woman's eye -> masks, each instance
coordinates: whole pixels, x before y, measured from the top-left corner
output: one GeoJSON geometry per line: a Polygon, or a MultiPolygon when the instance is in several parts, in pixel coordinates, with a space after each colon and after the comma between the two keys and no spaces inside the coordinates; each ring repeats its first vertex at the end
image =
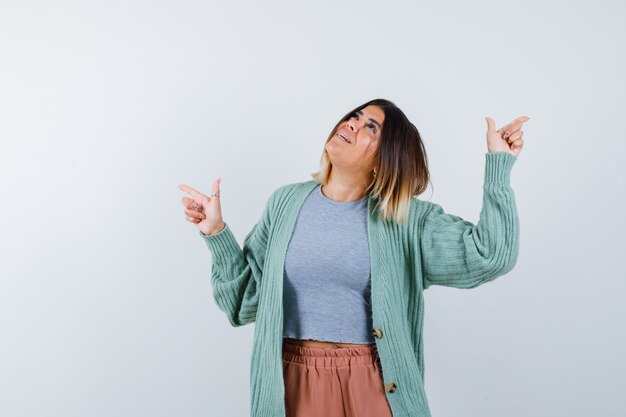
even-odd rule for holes
{"type": "Polygon", "coordinates": [[[373,133],[374,133],[376,132],[374,124],[369,124],[368,126],[371,128],[373,133]]]}

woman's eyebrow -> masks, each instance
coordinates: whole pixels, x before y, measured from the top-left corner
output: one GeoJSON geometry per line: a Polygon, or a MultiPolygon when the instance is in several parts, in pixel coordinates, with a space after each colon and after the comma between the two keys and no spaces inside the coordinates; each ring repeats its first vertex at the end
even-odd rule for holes
{"type": "MultiPolygon", "coordinates": [[[[375,120],[371,118],[367,118],[378,126],[378,128],[382,130],[382,128],[380,124],[375,120]]],[[[357,110],[356,113],[361,116],[363,115],[363,112],[361,110],[357,110]]]]}

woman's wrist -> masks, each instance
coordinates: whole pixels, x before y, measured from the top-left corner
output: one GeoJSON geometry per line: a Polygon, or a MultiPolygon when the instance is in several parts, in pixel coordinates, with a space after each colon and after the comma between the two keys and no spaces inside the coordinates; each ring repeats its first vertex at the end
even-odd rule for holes
{"type": "Polygon", "coordinates": [[[512,168],[517,158],[508,152],[495,151],[497,152],[490,152],[486,153],[485,176],[485,185],[489,184],[501,186],[510,184],[510,177],[512,168]]]}
{"type": "Polygon", "coordinates": [[[214,235],[224,230],[226,226],[225,223],[226,222],[223,222],[215,228],[214,229],[210,229],[207,233],[202,232],[206,235],[214,235]]]}

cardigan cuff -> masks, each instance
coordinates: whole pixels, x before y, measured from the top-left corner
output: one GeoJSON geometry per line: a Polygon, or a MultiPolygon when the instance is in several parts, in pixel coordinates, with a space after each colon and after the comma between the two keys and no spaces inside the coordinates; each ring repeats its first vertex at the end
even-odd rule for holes
{"type": "Polygon", "coordinates": [[[207,246],[211,251],[214,261],[220,262],[237,256],[241,253],[241,249],[232,232],[227,223],[226,222],[224,229],[217,233],[209,235],[205,235],[202,231],[199,231],[200,236],[202,236],[207,246]]]}
{"type": "Polygon", "coordinates": [[[498,152],[490,152],[486,153],[485,170],[485,184],[500,186],[505,185],[509,185],[510,181],[510,175],[512,167],[517,159],[516,156],[504,151],[498,152]]]}

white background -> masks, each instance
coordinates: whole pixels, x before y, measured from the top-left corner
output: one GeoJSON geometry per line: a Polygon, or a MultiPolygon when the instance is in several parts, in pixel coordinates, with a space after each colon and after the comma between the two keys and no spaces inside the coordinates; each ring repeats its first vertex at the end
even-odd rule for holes
{"type": "Polygon", "coordinates": [[[616,1],[342,2],[141,1],[57,2],[4,0],[0,6],[0,414],[5,417],[248,416],[250,355],[254,325],[232,328],[211,298],[210,274],[211,257],[195,226],[185,221],[178,184],[185,183],[209,194],[212,181],[222,176],[222,213],[240,242],[258,219],[269,194],[283,184],[311,179],[330,130],[345,112],[372,98],[386,98],[398,105],[418,128],[426,146],[434,187],[420,197],[442,204],[446,211],[476,222],[481,208],[487,115],[494,119],[498,128],[522,114],[531,118],[523,127],[525,144],[511,175],[521,222],[521,249],[514,271],[474,290],[433,287],[425,292],[425,381],[434,417],[624,416],[626,284],[624,269],[625,55],[624,3],[616,1]]]}

